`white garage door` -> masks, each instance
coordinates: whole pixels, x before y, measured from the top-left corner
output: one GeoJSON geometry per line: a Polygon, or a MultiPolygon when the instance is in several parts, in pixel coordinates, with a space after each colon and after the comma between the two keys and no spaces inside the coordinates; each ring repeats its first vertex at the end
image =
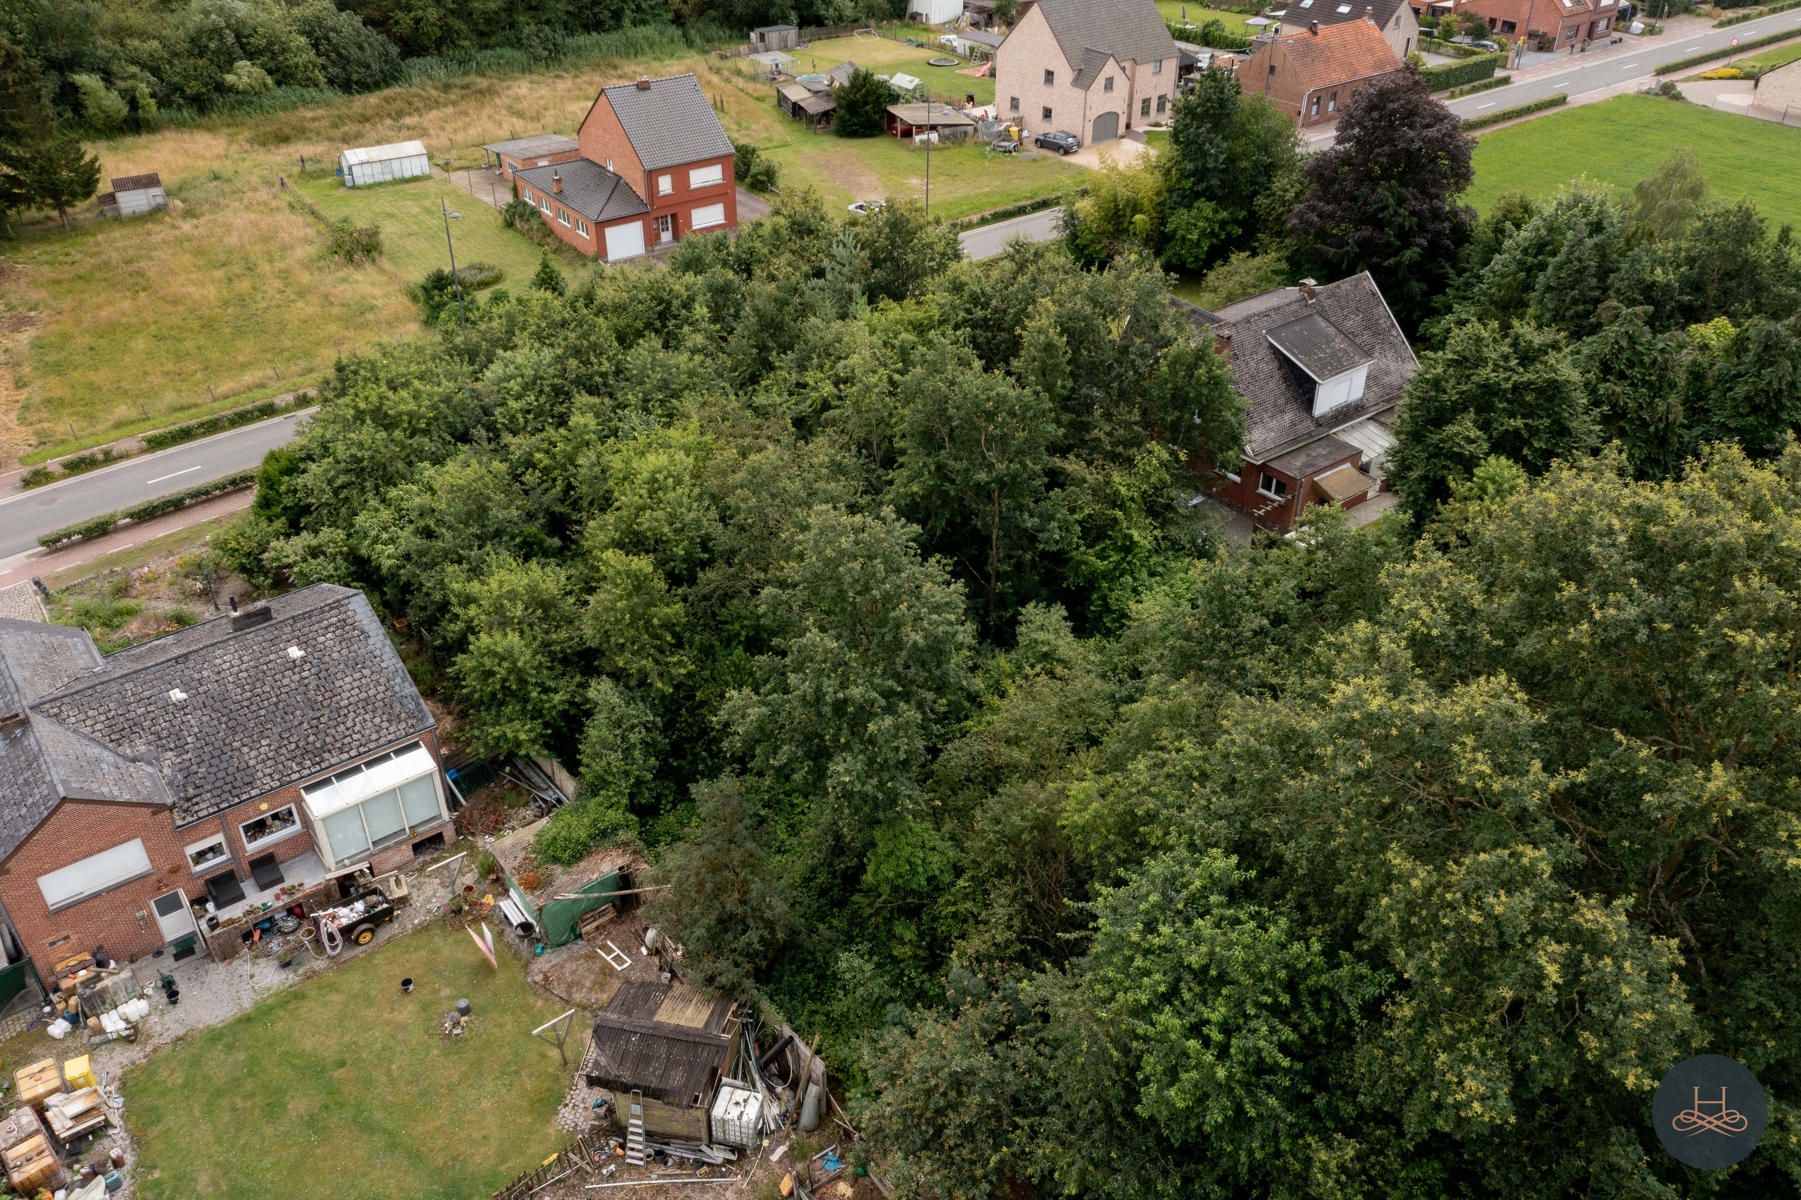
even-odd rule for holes
{"type": "Polygon", "coordinates": [[[642,255],[645,251],[645,236],[642,222],[635,222],[607,227],[605,231],[605,257],[610,262],[642,255]]]}

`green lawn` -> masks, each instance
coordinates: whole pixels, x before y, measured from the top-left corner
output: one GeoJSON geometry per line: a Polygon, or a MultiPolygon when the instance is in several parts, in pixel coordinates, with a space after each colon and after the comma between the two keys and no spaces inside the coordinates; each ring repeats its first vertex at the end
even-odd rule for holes
{"type": "MultiPolygon", "coordinates": [[[[458,263],[483,262],[499,267],[503,272],[499,285],[516,291],[528,282],[539,261],[540,246],[503,223],[493,206],[459,187],[432,177],[352,189],[331,178],[314,178],[300,185],[308,198],[330,217],[347,217],[359,224],[377,223],[382,229],[384,259],[402,286],[409,285],[430,271],[448,266],[444,219],[439,206],[441,201],[461,217],[450,222],[458,263]]],[[[577,255],[559,250],[552,255],[568,276],[581,267],[577,255]]]]}
{"type": "Polygon", "coordinates": [[[1481,212],[1507,192],[1518,191],[1544,198],[1569,181],[1584,178],[1624,191],[1654,171],[1674,149],[1687,148],[1698,157],[1713,199],[1750,198],[1773,225],[1801,222],[1801,131],[1764,121],[1649,96],[1628,95],[1563,111],[1482,134],[1475,153],[1475,183],[1465,197],[1481,212]]]}
{"type": "MultiPolygon", "coordinates": [[[[890,136],[844,140],[828,133],[815,134],[796,127],[791,141],[765,151],[781,165],[784,180],[796,180],[816,189],[832,209],[841,213],[850,201],[875,198],[923,200],[924,194],[925,150],[890,136]]],[[[967,144],[936,146],[931,153],[931,216],[957,219],[1072,188],[1083,182],[1086,170],[1047,153],[1034,156],[1002,156],[973,141],[967,144]]]]}
{"type": "Polygon", "coordinates": [[[814,42],[806,49],[796,52],[795,73],[826,72],[848,60],[877,74],[886,75],[902,72],[921,78],[934,98],[961,102],[966,94],[975,94],[977,104],[991,104],[995,98],[995,86],[992,77],[977,77],[966,72],[973,68],[967,63],[955,68],[932,67],[927,62],[934,57],[957,57],[934,44],[938,33],[929,29],[914,29],[908,35],[926,43],[925,48],[911,47],[901,41],[873,36],[835,38],[814,42]]]}
{"type": "Polygon", "coordinates": [[[1734,60],[1731,65],[1739,69],[1745,78],[1755,78],[1801,58],[1801,41],[1766,49],[1754,55],[1734,60]]]}
{"type": "Polygon", "coordinates": [[[1219,10],[1177,0],[1157,0],[1157,6],[1166,22],[1174,24],[1187,23],[1198,27],[1213,19],[1220,20],[1227,30],[1243,34],[1255,33],[1256,28],[1244,24],[1254,14],[1219,10]]]}
{"type": "Polygon", "coordinates": [[[141,1151],[133,1186],[141,1200],[230,1197],[234,1200],[463,1200],[484,1196],[545,1157],[560,1143],[551,1121],[569,1077],[554,1048],[529,1033],[561,1010],[529,989],[518,966],[503,955],[499,971],[491,969],[464,933],[433,927],[405,936],[268,999],[230,1023],[188,1036],[125,1075],[125,1114],[141,1151]],[[469,998],[480,1025],[462,1038],[444,1038],[436,1024],[460,996],[469,998]],[[418,982],[412,995],[401,994],[398,980],[409,975],[418,982]]]}

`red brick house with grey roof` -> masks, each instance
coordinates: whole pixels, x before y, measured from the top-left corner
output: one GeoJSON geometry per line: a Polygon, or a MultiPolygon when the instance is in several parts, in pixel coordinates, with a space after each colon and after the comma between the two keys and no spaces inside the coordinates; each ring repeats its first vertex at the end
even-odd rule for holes
{"type": "Polygon", "coordinates": [[[613,262],[635,257],[695,233],[733,229],[737,223],[734,147],[692,73],[653,80],[647,78],[602,89],[582,122],[576,140],[580,154],[549,165],[517,168],[512,173],[517,196],[536,205],[547,229],[585,255],[613,262]]]}
{"type": "Polygon", "coordinates": [[[33,621],[0,619],[0,948],[9,963],[28,956],[47,981],[56,963],[103,945],[110,957],[126,962],[163,950],[231,957],[252,931],[254,920],[296,902],[290,888],[312,889],[357,871],[386,872],[443,841],[451,819],[440,774],[436,724],[364,596],[350,589],[317,584],[103,657],[86,631],[33,621]]]}
{"type": "Polygon", "coordinates": [[[1243,93],[1263,95],[1278,107],[1296,117],[1301,128],[1335,121],[1353,97],[1375,80],[1403,69],[1403,63],[1374,21],[1366,17],[1327,25],[1314,21],[1301,31],[1259,36],[1237,73],[1243,93]]]}
{"type": "Polygon", "coordinates": [[[1372,277],[1364,272],[1329,285],[1303,284],[1254,296],[1212,312],[1175,300],[1230,365],[1235,389],[1245,402],[1245,443],[1239,463],[1201,464],[1210,490],[1263,525],[1287,531],[1311,504],[1353,507],[1380,491],[1386,454],[1395,443],[1388,426],[1419,364],[1372,277]]]}

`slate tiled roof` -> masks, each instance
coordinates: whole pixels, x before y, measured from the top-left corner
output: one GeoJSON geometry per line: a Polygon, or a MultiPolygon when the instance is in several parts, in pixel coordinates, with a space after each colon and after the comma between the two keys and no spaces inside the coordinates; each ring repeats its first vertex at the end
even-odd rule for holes
{"type": "Polygon", "coordinates": [[[167,804],[177,825],[309,779],[411,739],[434,726],[432,719],[365,598],[349,589],[320,584],[268,601],[268,619],[251,625],[224,616],[102,658],[84,631],[0,620],[0,857],[10,853],[65,797],[167,804]]]}
{"type": "Polygon", "coordinates": [[[1076,68],[1084,67],[1088,49],[1102,50],[1123,62],[1146,63],[1177,58],[1177,50],[1167,27],[1152,0],[1040,0],[1036,8],[1044,14],[1066,60],[1076,68]]]}
{"type": "MultiPolygon", "coordinates": [[[[1269,54],[1280,54],[1307,91],[1367,78],[1402,69],[1403,64],[1375,24],[1359,19],[1320,28],[1317,33],[1304,30],[1283,33],[1269,48],[1269,54]]],[[[1253,51],[1257,61],[1266,61],[1261,53],[1253,51]]]]}
{"type": "Polygon", "coordinates": [[[1362,273],[1316,289],[1316,300],[1311,305],[1297,288],[1280,289],[1243,300],[1211,313],[1178,302],[1205,335],[1230,338],[1228,356],[1236,389],[1246,402],[1246,458],[1262,463],[1359,419],[1394,407],[1419,364],[1370,275],[1362,273]],[[1312,414],[1314,384],[1269,340],[1268,333],[1311,313],[1319,315],[1370,360],[1363,399],[1332,410],[1317,420],[1312,414]]]}
{"type": "Polygon", "coordinates": [[[1282,26],[1305,29],[1310,22],[1317,21],[1322,27],[1358,20],[1368,15],[1379,28],[1386,28],[1389,22],[1403,5],[1403,0],[1291,0],[1282,18],[1282,26]]]}
{"type": "Polygon", "coordinates": [[[1084,90],[1102,74],[1114,59],[1112,54],[1104,50],[1090,47],[1086,49],[1077,71],[1072,80],[1072,86],[1084,90]]]}
{"type": "Polygon", "coordinates": [[[596,223],[649,212],[649,207],[619,175],[588,159],[576,159],[562,164],[518,170],[514,175],[571,210],[596,223]],[[554,177],[561,175],[564,191],[556,194],[554,177]]]}
{"type": "Polygon", "coordinates": [[[652,170],[702,160],[731,156],[735,149],[693,74],[685,74],[651,81],[647,90],[632,82],[605,88],[602,94],[612,108],[645,169],[652,170]]]}

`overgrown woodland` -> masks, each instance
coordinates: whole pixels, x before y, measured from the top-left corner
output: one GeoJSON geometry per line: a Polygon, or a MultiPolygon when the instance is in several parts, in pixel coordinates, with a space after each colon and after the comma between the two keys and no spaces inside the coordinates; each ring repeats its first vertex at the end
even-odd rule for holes
{"type": "MultiPolygon", "coordinates": [[[[230,539],[238,565],[271,586],[325,580],[361,586],[399,626],[421,681],[459,706],[462,733],[484,751],[547,750],[580,767],[581,799],[551,822],[540,852],[570,858],[601,838],[640,838],[676,889],[657,911],[707,981],[763,1000],[824,1044],[883,1172],[909,1197],[1772,1196],[1796,1190],[1801,904],[1801,451],[1780,436],[1740,449],[1699,424],[1651,479],[1639,451],[1584,437],[1541,461],[1514,462],[1502,422],[1467,464],[1420,472],[1415,517],[1353,531],[1330,519],[1276,543],[1228,550],[1195,518],[1186,463],[1236,447],[1241,415],[1223,365],[1139,258],[1083,273],[1059,246],[1017,250],[987,266],[959,262],[953,237],[902,205],[844,227],[794,196],[734,238],[687,241],[664,270],[620,269],[580,288],[482,300],[463,327],[342,363],[308,432],[266,464],[254,512],[230,539]],[[1657,1148],[1645,1118],[1660,1073],[1699,1049],[1736,1055],[1759,1074],[1774,1100],[1770,1132],[1751,1163],[1720,1176],[1688,1176],[1657,1148]]],[[[1483,264],[1497,278],[1538,218],[1524,213],[1483,264]]]]}

